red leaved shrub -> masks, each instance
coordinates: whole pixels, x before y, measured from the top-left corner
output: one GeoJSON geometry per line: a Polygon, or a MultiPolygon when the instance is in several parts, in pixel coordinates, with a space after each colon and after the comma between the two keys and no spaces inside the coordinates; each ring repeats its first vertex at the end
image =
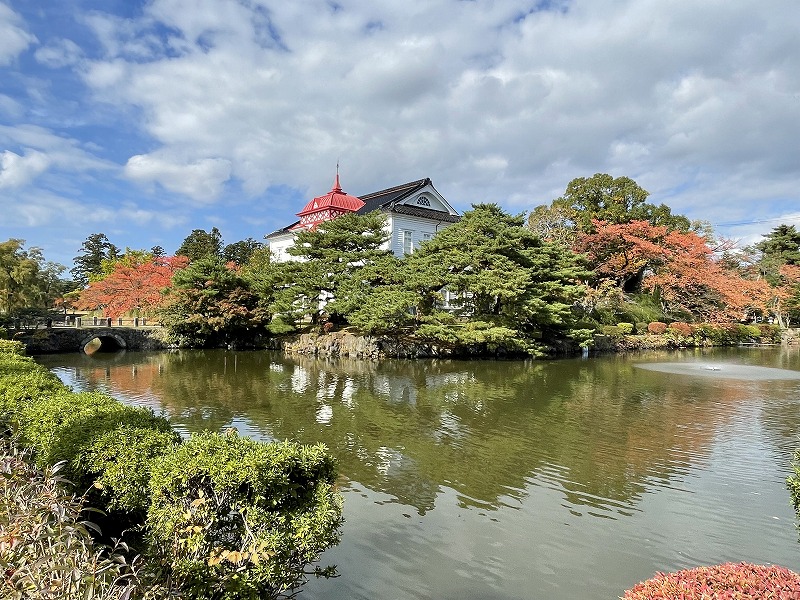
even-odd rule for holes
{"type": "Polygon", "coordinates": [[[647,329],[648,333],[658,335],[665,333],[667,329],[667,325],[662,322],[652,322],[648,324],[647,329]]]}
{"type": "Polygon", "coordinates": [[[669,329],[680,335],[684,337],[690,337],[695,329],[687,323],[683,322],[674,322],[669,325],[669,329]]]}
{"type": "Polygon", "coordinates": [[[721,565],[702,567],[667,574],[659,573],[654,577],[626,591],[623,600],[751,600],[760,599],[789,600],[800,599],[800,576],[784,567],[755,565],[746,563],[735,564],[727,563],[721,565]]]}

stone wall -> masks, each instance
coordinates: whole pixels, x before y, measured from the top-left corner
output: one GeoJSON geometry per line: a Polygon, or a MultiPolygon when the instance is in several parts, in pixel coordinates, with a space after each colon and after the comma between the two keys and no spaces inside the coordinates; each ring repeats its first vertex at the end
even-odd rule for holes
{"type": "Polygon", "coordinates": [[[290,353],[312,356],[329,357],[343,357],[373,360],[383,358],[423,358],[446,357],[455,355],[453,349],[441,347],[435,345],[403,340],[382,336],[362,336],[343,331],[339,331],[326,334],[303,334],[282,339],[279,347],[274,348],[290,353]]]}

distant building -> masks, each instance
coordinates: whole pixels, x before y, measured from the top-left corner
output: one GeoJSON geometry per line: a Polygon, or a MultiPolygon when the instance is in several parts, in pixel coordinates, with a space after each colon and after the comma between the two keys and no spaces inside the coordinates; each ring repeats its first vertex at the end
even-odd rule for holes
{"type": "Polygon", "coordinates": [[[386,215],[386,230],[390,235],[385,247],[398,256],[411,253],[418,248],[420,243],[430,239],[441,229],[460,220],[459,214],[434,187],[430,179],[426,178],[357,197],[346,194],[340,187],[338,169],[333,187],[327,194],[313,198],[297,214],[300,220],[266,236],[274,258],[278,263],[295,259],[286,252],[294,243],[295,233],[300,230],[316,228],[319,224],[347,213],[367,214],[376,210],[386,215]]]}

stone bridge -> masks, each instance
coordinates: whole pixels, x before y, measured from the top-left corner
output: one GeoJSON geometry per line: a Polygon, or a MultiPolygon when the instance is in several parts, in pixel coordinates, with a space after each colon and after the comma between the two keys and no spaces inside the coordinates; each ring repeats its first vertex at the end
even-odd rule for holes
{"type": "Polygon", "coordinates": [[[111,352],[125,349],[136,350],[162,349],[167,346],[161,341],[162,329],[155,327],[144,327],[140,328],[126,327],[86,326],[82,327],[55,327],[35,329],[24,329],[16,332],[10,331],[10,338],[24,342],[28,355],[39,354],[77,352],[93,353],[98,351],[111,352]]]}

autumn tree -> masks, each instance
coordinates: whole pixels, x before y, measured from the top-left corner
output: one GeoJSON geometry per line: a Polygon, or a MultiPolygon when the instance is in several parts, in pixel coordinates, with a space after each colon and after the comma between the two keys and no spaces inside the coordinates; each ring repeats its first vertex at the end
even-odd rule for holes
{"type": "Polygon", "coordinates": [[[664,226],[671,230],[687,231],[701,227],[681,215],[674,215],[666,204],[655,205],[645,201],[650,194],[629,177],[614,177],[608,174],[598,173],[589,178],[579,177],[569,182],[564,194],[547,205],[534,207],[528,218],[528,227],[543,239],[568,247],[575,243],[580,235],[593,232],[593,221],[615,224],[628,223],[634,221],[645,221],[654,226],[664,226]]]}
{"type": "Polygon", "coordinates": [[[767,296],[765,283],[743,278],[726,263],[715,259],[714,253],[705,238],[693,232],[682,232],[640,221],[621,224],[595,221],[593,225],[594,232],[581,237],[578,245],[580,250],[586,252],[589,262],[594,268],[594,286],[599,288],[603,282],[612,281],[623,291],[632,292],[642,290],[655,294],[666,311],[703,320],[741,320],[748,310],[763,307],[767,296]]]}
{"type": "Polygon", "coordinates": [[[85,287],[93,277],[99,276],[102,272],[102,261],[115,258],[119,253],[119,249],[112,243],[108,239],[104,233],[90,234],[82,244],[79,255],[73,259],[74,267],[70,270],[75,280],[81,287],[85,287]]]}
{"type": "Polygon", "coordinates": [[[155,314],[156,310],[164,304],[164,292],[171,284],[172,278],[177,271],[187,266],[188,258],[180,256],[173,257],[151,257],[146,260],[118,261],[104,278],[92,282],[83,290],[75,303],[75,307],[82,310],[102,310],[104,315],[114,318],[130,313],[136,316],[149,316],[155,314]]]}
{"type": "Polygon", "coordinates": [[[174,274],[165,305],[158,311],[160,319],[177,341],[183,345],[207,347],[252,344],[255,338],[265,332],[271,316],[244,279],[234,270],[227,266],[220,258],[207,257],[196,260],[174,274]]]}

